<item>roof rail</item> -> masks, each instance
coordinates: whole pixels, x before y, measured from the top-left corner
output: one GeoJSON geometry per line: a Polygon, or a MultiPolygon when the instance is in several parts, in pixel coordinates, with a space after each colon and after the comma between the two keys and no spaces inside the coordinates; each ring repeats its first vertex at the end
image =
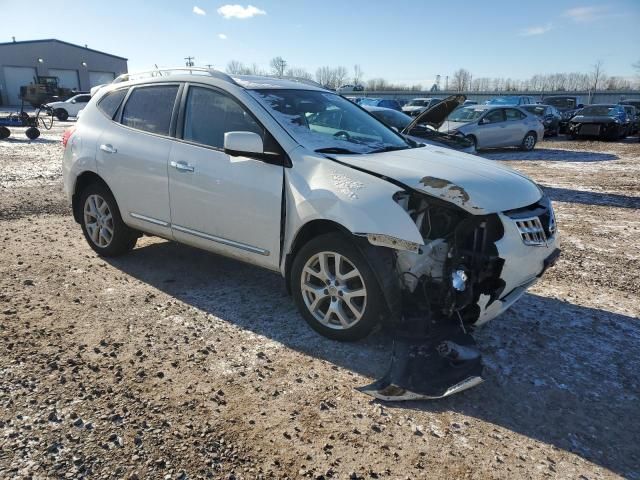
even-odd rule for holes
{"type": "Polygon", "coordinates": [[[223,72],[217,70],[197,67],[176,67],[172,68],[160,68],[152,70],[139,72],[127,73],[120,75],[114,79],[111,83],[119,83],[127,81],[148,78],[155,78],[167,76],[174,74],[205,75],[211,76],[230,83],[236,84],[232,77],[223,72]]]}
{"type": "Polygon", "coordinates": [[[291,76],[284,76],[280,77],[274,77],[305,84],[323,89],[327,89],[325,87],[319,83],[313,80],[301,77],[291,76]]]}

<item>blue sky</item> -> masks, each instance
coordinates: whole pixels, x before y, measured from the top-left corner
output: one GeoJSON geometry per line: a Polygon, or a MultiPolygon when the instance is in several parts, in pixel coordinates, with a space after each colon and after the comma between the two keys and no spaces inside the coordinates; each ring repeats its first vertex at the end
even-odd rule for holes
{"type": "MultiPolygon", "coordinates": [[[[321,65],[343,65],[351,71],[353,64],[360,63],[366,78],[383,77],[393,82],[432,84],[436,74],[447,75],[462,67],[471,71],[474,77],[496,77],[527,78],[536,73],[587,71],[597,59],[603,60],[605,73],[630,77],[635,74],[631,64],[640,60],[640,0],[616,0],[605,2],[537,0],[533,2],[496,1],[400,1],[375,3],[370,1],[251,0],[251,4],[208,0],[177,1],[55,0],[55,12],[46,8],[29,8],[26,14],[23,1],[1,0],[0,42],[7,41],[14,35],[20,40],[52,37],[126,57],[131,71],[152,68],[154,64],[165,66],[183,65],[186,55],[194,55],[196,65],[212,64],[222,70],[231,59],[267,67],[270,59],[278,55],[286,59],[289,65],[306,68],[312,73],[321,65]]],[[[52,3],[36,0],[33,4],[46,6],[52,3]]]]}

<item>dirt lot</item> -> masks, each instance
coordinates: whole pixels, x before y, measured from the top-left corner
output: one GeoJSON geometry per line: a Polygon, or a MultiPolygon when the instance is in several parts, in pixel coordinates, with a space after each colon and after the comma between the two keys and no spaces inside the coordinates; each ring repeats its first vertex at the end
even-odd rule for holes
{"type": "Polygon", "coordinates": [[[531,154],[508,149],[483,155],[524,172],[543,185],[555,203],[562,240],[563,258],[513,309],[478,331],[477,336],[486,364],[484,385],[442,401],[384,404],[353,390],[384,372],[391,343],[380,334],[356,344],[338,344],[319,337],[300,319],[278,275],[159,239],[144,237],[132,254],[111,261],[97,258],[85,243],[62,196],[60,135],[66,123],[58,123],[54,130],[30,144],[19,130],[0,146],[0,478],[564,478],[587,479],[625,477],[640,480],[640,202],[640,145],[635,137],[622,143],[554,140],[542,142],[531,154]]]}

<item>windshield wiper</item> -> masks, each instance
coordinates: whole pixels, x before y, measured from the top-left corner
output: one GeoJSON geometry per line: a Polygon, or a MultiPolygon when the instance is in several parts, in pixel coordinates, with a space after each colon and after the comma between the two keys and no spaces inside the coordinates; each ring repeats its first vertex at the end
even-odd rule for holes
{"type": "Polygon", "coordinates": [[[340,147],[326,147],[324,148],[316,149],[315,152],[319,153],[340,154],[352,154],[359,153],[348,149],[340,147]]]}
{"type": "Polygon", "coordinates": [[[373,151],[367,152],[370,153],[380,153],[394,151],[407,149],[411,148],[411,147],[407,145],[405,146],[387,146],[372,150],[373,151]]]}

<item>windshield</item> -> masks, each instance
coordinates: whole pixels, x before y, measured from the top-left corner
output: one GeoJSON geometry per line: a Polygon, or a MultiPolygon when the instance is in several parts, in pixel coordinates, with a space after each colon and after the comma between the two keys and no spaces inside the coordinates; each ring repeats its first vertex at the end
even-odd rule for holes
{"type": "Polygon", "coordinates": [[[546,107],[542,106],[536,106],[530,105],[532,106],[526,106],[520,107],[523,109],[529,112],[538,116],[543,116],[545,113],[546,107]]]}
{"type": "Polygon", "coordinates": [[[360,105],[373,106],[377,106],[380,100],[381,99],[364,98],[360,101],[360,105]]]}
{"type": "Polygon", "coordinates": [[[576,108],[576,98],[567,98],[561,97],[555,98],[551,97],[551,98],[548,97],[544,99],[544,102],[561,110],[572,110],[576,108]]]}
{"type": "Polygon", "coordinates": [[[599,105],[597,106],[588,106],[583,109],[580,113],[581,115],[586,116],[592,115],[593,116],[610,116],[616,114],[616,107],[612,106],[604,105],[599,105]]]}
{"type": "Polygon", "coordinates": [[[351,102],[338,95],[329,92],[306,90],[267,89],[263,90],[250,90],[251,94],[260,101],[297,142],[309,149],[326,153],[369,153],[380,151],[410,148],[409,144],[402,137],[351,102]]]}
{"type": "Polygon", "coordinates": [[[401,112],[394,110],[388,109],[383,110],[378,110],[370,111],[371,114],[389,126],[394,127],[401,131],[405,128],[411,123],[412,119],[411,117],[401,112]]]}
{"type": "Polygon", "coordinates": [[[517,105],[519,102],[519,97],[515,96],[506,96],[502,97],[498,97],[490,100],[486,102],[486,104],[493,105],[517,105]]]}
{"type": "Polygon", "coordinates": [[[417,100],[412,100],[407,103],[406,106],[417,106],[421,107],[426,106],[429,104],[429,100],[419,100],[415,99],[417,100]]]}
{"type": "Polygon", "coordinates": [[[482,114],[487,110],[473,107],[460,107],[455,110],[448,116],[447,120],[453,122],[471,122],[479,119],[482,114]]]}

